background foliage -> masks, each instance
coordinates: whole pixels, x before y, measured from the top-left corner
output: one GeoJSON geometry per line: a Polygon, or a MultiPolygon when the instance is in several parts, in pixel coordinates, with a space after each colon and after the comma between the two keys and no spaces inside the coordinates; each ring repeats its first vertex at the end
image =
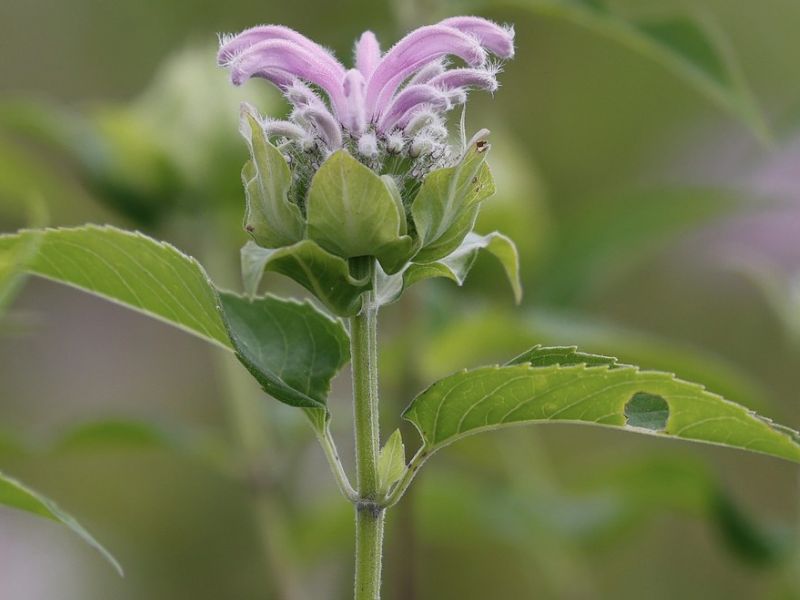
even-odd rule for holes
{"type": "MultiPolygon", "coordinates": [[[[240,291],[237,261],[244,196],[238,174],[247,152],[237,134],[238,102],[245,98],[265,111],[282,107],[261,85],[232,91],[213,64],[214,34],[262,22],[286,23],[348,56],[355,35],[370,27],[387,43],[413,25],[461,12],[475,12],[516,25],[519,47],[495,99],[475,97],[468,114],[469,128],[492,128],[492,165],[499,195],[486,202],[479,232],[502,230],[519,244],[526,297],[519,311],[491,256],[480,256],[462,294],[448,280],[425,281],[384,313],[384,401],[398,414],[414,393],[458,367],[505,360],[535,343],[566,344],[707,383],[710,389],[795,427],[800,424],[796,402],[800,271],[800,81],[798,77],[800,6],[791,0],[614,2],[566,0],[257,3],[5,0],[0,7],[0,36],[7,51],[0,70],[0,220],[4,231],[45,219],[34,198],[44,198],[50,224],[108,223],[153,234],[202,259],[216,282],[240,291]]],[[[31,280],[0,322],[0,467],[67,507],[127,567],[124,581],[60,527],[0,508],[0,596],[12,598],[263,598],[348,597],[351,515],[337,493],[308,427],[291,410],[269,399],[232,369],[226,353],[151,320],[52,283],[31,280]],[[244,408],[230,398],[253,400],[244,408]]],[[[552,425],[466,440],[431,460],[416,489],[389,521],[395,543],[387,549],[386,598],[797,597],[796,466],[765,457],[586,428],[552,425]]],[[[302,289],[268,273],[262,289],[302,295],[302,289]]],[[[346,416],[348,389],[335,381],[329,406],[346,416]]],[[[334,432],[348,461],[350,433],[341,417],[334,432]]],[[[9,305],[13,289],[3,287],[0,306],[9,305]]],[[[12,260],[2,254],[0,279],[12,260]]]]}

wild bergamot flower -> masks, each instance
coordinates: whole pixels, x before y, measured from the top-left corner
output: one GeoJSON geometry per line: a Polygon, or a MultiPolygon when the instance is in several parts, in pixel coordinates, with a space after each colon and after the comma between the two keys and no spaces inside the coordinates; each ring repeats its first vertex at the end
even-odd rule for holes
{"type": "Polygon", "coordinates": [[[252,77],[263,78],[278,87],[292,108],[287,119],[262,118],[248,105],[243,106],[242,131],[250,146],[252,159],[242,172],[248,199],[245,227],[264,251],[248,247],[260,272],[265,267],[294,277],[341,315],[359,309],[361,292],[375,288],[374,277],[364,283],[351,260],[370,255],[379,261],[383,274],[401,274],[406,286],[419,279],[443,274],[461,282],[478,249],[487,247],[496,254],[497,238],[479,240],[471,233],[480,202],[493,193],[493,184],[485,162],[487,131],[482,130],[467,144],[462,130],[461,143],[453,148],[444,116],[466,102],[470,90],[496,91],[501,62],[514,56],[514,30],[479,17],[462,16],[415,29],[383,54],[373,32],[364,32],[355,44],[355,68],[347,69],[327,49],[288,27],[273,25],[257,26],[235,35],[222,36],[217,61],[229,70],[233,84],[240,85],[252,77]],[[327,280],[334,271],[341,274],[338,281],[321,283],[321,275],[311,275],[324,262],[327,280]],[[330,296],[352,287],[346,306],[333,303],[330,296]],[[413,267],[449,258],[457,263],[421,270],[413,267]]]}

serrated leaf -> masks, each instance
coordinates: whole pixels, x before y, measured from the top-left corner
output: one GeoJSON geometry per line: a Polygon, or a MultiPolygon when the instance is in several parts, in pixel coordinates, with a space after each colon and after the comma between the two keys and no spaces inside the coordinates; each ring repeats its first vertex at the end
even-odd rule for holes
{"type": "Polygon", "coordinates": [[[473,227],[478,213],[480,203],[495,193],[494,184],[489,168],[485,164],[489,146],[485,139],[489,131],[483,130],[473,137],[462,158],[456,166],[436,170],[426,176],[412,204],[411,212],[419,240],[420,250],[414,258],[414,262],[427,263],[442,259],[456,250],[473,227]]]}
{"type": "Polygon", "coordinates": [[[403,415],[420,430],[427,452],[432,452],[466,435],[509,425],[540,423],[559,421],[615,427],[625,430],[746,449],[800,462],[800,447],[798,433],[768,421],[743,407],[705,390],[702,386],[680,380],[668,373],[641,370],[627,365],[588,366],[584,364],[554,365],[539,367],[524,364],[499,367],[486,367],[454,374],[435,383],[415,398],[403,415]]]}
{"type": "Polygon", "coordinates": [[[426,340],[426,345],[419,350],[419,361],[426,379],[433,380],[464,366],[472,367],[507,356],[523,347],[539,343],[547,345],[566,340],[597,353],[619,356],[622,362],[633,364],[647,364],[657,370],[673,372],[683,379],[701,381],[728,399],[755,409],[764,407],[765,392],[737,366],[688,344],[658,337],[570,312],[542,310],[522,312],[496,309],[457,317],[426,340]],[[481,344],[473,344],[474,339],[481,339],[481,344]]]}
{"type": "Polygon", "coordinates": [[[391,435],[384,446],[380,451],[378,459],[378,473],[380,490],[386,492],[404,475],[406,468],[405,455],[405,451],[401,433],[398,428],[391,435]]]}
{"type": "Polygon", "coordinates": [[[26,265],[26,270],[36,275],[75,287],[128,307],[175,326],[224,348],[230,349],[230,343],[220,313],[216,293],[203,268],[193,259],[166,243],[156,241],[139,233],[127,232],[113,227],[88,225],[76,228],[28,230],[19,233],[0,236],[0,252],[38,236],[38,251],[26,265]]]}
{"type": "Polygon", "coordinates": [[[85,542],[99,552],[114,568],[122,577],[123,571],[117,560],[101,545],[71,516],[63,511],[51,500],[26,486],[17,480],[0,472],[0,505],[10,507],[52,520],[65,526],[85,542]]]}
{"type": "Polygon", "coordinates": [[[289,277],[307,289],[337,316],[352,316],[360,310],[362,294],[371,288],[372,284],[368,276],[360,279],[352,276],[347,261],[324,250],[313,240],[303,240],[294,245],[278,249],[264,249],[249,241],[241,250],[241,259],[243,279],[246,293],[251,296],[256,294],[261,277],[265,271],[274,271],[289,277]]]}
{"type": "Polygon", "coordinates": [[[578,2],[566,0],[490,0],[477,3],[516,7],[532,13],[559,18],[603,36],[659,64],[687,83],[712,102],[744,123],[762,139],[768,140],[771,135],[768,127],[725,37],[714,23],[697,11],[690,13],[675,13],[654,19],[625,19],[597,2],[578,2]]]}
{"type": "Polygon", "coordinates": [[[582,364],[590,366],[608,365],[609,368],[614,368],[619,366],[615,357],[579,352],[576,346],[552,346],[548,347],[537,345],[506,363],[509,365],[528,364],[533,367],[539,367],[555,365],[564,366],[582,364]]]}
{"type": "Polygon", "coordinates": [[[0,251],[32,236],[40,236],[39,251],[27,266],[31,272],[90,292],[176,326],[227,349],[235,349],[238,357],[269,394],[288,404],[323,409],[331,377],[349,358],[348,338],[341,323],[324,316],[310,305],[268,297],[249,301],[229,293],[218,294],[200,265],[168,244],[160,243],[141,234],[125,232],[111,227],[86,226],[72,229],[47,229],[0,236],[0,251]]]}
{"type": "Polygon", "coordinates": [[[519,272],[519,257],[514,243],[506,236],[497,232],[482,236],[471,231],[464,239],[461,245],[449,255],[435,262],[421,264],[414,262],[404,271],[404,283],[407,288],[415,283],[433,277],[443,277],[451,279],[459,285],[463,284],[480,251],[485,249],[496,257],[500,262],[512,287],[517,304],[521,301],[522,291],[519,272]]]}
{"type": "Polygon", "coordinates": [[[349,337],[341,322],[328,317],[309,304],[268,296],[251,300],[224,291],[220,296],[229,332],[238,357],[266,392],[278,400],[292,406],[327,410],[326,401],[332,377],[349,361],[349,337]]]}
{"type": "Polygon", "coordinates": [[[385,181],[342,149],[332,154],[322,165],[312,179],[307,202],[307,237],[315,241],[326,250],[341,257],[377,256],[386,272],[392,273],[401,268],[411,253],[412,239],[402,234],[401,220],[406,217],[401,214],[385,181]]]}
{"type": "Polygon", "coordinates": [[[246,195],[246,209],[244,221],[245,228],[259,245],[269,248],[276,248],[293,244],[304,237],[305,226],[302,214],[298,206],[290,202],[288,195],[292,181],[292,175],[286,160],[281,152],[269,142],[260,123],[250,108],[244,105],[241,119],[241,129],[250,149],[251,157],[242,170],[242,178],[246,195]]]}

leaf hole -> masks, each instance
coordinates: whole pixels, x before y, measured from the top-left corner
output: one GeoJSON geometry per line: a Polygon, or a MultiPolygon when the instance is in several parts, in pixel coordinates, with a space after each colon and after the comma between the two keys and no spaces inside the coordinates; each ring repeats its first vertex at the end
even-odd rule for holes
{"type": "Polygon", "coordinates": [[[669,415],[669,405],[665,399],[658,395],[648,393],[643,391],[639,391],[632,395],[624,407],[624,412],[626,419],[626,425],[633,427],[655,431],[665,431],[669,415]]]}

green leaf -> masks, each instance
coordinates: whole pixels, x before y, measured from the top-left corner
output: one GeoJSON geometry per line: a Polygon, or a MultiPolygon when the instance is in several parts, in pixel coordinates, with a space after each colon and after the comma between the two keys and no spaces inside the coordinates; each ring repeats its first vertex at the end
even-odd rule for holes
{"type": "Polygon", "coordinates": [[[384,446],[380,451],[378,459],[378,473],[380,490],[387,492],[391,487],[395,483],[403,476],[406,470],[405,455],[405,451],[400,430],[396,429],[391,435],[384,446]]]}
{"type": "Polygon", "coordinates": [[[483,236],[470,231],[464,239],[460,246],[449,255],[435,262],[421,264],[414,262],[404,271],[404,283],[406,288],[422,280],[434,277],[447,277],[459,285],[463,284],[480,251],[485,249],[496,257],[502,265],[510,283],[517,303],[521,302],[522,292],[519,271],[519,259],[515,245],[508,237],[496,232],[483,236]]]}
{"type": "Polygon", "coordinates": [[[561,19],[605,37],[659,64],[690,85],[713,103],[741,121],[763,140],[769,140],[771,135],[762,113],[755,101],[727,39],[717,25],[698,11],[687,13],[675,13],[658,18],[626,19],[596,2],[578,2],[566,0],[502,0],[498,2],[490,1],[477,4],[515,7],[529,12],[561,19]]]}
{"type": "MultiPolygon", "coordinates": [[[[671,373],[644,371],[629,365],[604,364],[591,366],[570,361],[563,365],[533,366],[529,364],[488,367],[458,373],[440,380],[419,395],[404,412],[404,417],[415,425],[421,433],[426,451],[430,453],[466,435],[509,425],[561,421],[614,427],[624,430],[722,445],[759,452],[800,462],[800,438],[796,432],[775,424],[736,404],[705,390],[702,386],[677,379],[671,373]]],[[[589,359],[593,363],[607,361],[606,356],[589,359]]]]}
{"type": "Polygon", "coordinates": [[[400,216],[400,229],[399,233],[402,235],[407,235],[407,229],[406,210],[403,202],[401,193],[393,176],[388,174],[385,174],[380,176],[391,195],[394,201],[400,216]]]}
{"type": "MultiPolygon", "coordinates": [[[[20,286],[20,281],[27,265],[37,253],[40,242],[40,236],[34,235],[24,239],[20,239],[16,243],[0,248],[0,317],[4,313],[20,286]]],[[[31,196],[27,205],[29,225],[40,226],[46,221],[46,209],[44,203],[36,196],[31,196]]]]}
{"type": "Polygon", "coordinates": [[[117,560],[86,531],[73,517],[63,511],[52,501],[24,485],[15,479],[0,472],[0,504],[52,520],[65,526],[89,545],[98,551],[114,568],[122,577],[123,571],[117,560]]]}
{"type": "Polygon", "coordinates": [[[348,337],[341,323],[324,316],[310,305],[268,297],[251,301],[229,293],[218,294],[199,263],[169,245],[157,242],[140,234],[126,232],[110,227],[87,226],[73,229],[49,229],[23,232],[0,237],[0,252],[35,235],[40,237],[39,251],[27,267],[31,272],[90,292],[176,326],[227,349],[235,349],[238,357],[268,393],[288,404],[313,408],[324,408],[330,379],[349,358],[348,337]]]}
{"type": "Polygon", "coordinates": [[[0,251],[0,315],[2,315],[19,287],[19,283],[27,262],[35,255],[39,240],[37,236],[32,236],[14,244],[3,247],[0,251]]]}
{"type": "Polygon", "coordinates": [[[274,271],[289,277],[307,289],[337,316],[352,316],[360,310],[362,294],[372,286],[369,276],[359,279],[352,276],[347,261],[324,250],[313,240],[303,240],[294,245],[278,249],[264,249],[249,241],[241,250],[242,273],[246,293],[252,297],[256,294],[261,277],[265,271],[274,271]]]}
{"type": "Polygon", "coordinates": [[[88,225],[76,228],[29,230],[14,234],[0,236],[0,252],[39,237],[38,251],[25,267],[29,272],[97,295],[168,323],[224,348],[230,349],[230,342],[223,323],[216,293],[203,268],[193,259],[166,243],[158,242],[139,233],[127,232],[113,227],[88,225]]]}
{"type": "Polygon", "coordinates": [[[418,355],[425,379],[433,380],[464,366],[477,366],[517,352],[520,348],[539,343],[547,345],[566,340],[597,353],[612,355],[629,364],[649,364],[653,369],[674,372],[682,379],[701,381],[728,399],[751,408],[763,408],[766,394],[741,368],[689,344],[662,338],[570,312],[542,310],[522,312],[495,309],[467,315],[454,316],[453,321],[428,338],[425,346],[419,349],[418,355]],[[474,339],[480,339],[482,344],[474,344],[474,339]]]}
{"type": "Polygon", "coordinates": [[[327,410],[326,401],[332,377],[349,361],[349,337],[341,322],[328,317],[309,304],[268,296],[251,300],[229,293],[220,294],[230,336],[240,360],[261,385],[264,390],[278,400],[292,406],[327,410]]]}
{"type": "Polygon", "coordinates": [[[436,170],[426,176],[413,202],[411,211],[421,248],[413,260],[419,263],[434,262],[447,256],[457,249],[473,227],[478,213],[480,203],[495,193],[495,188],[491,173],[485,162],[489,147],[485,140],[488,130],[481,130],[471,141],[463,157],[456,166],[436,170]]]}
{"type": "Polygon", "coordinates": [[[293,244],[304,237],[304,227],[303,217],[298,206],[290,201],[288,195],[292,181],[292,175],[283,154],[269,142],[259,121],[250,107],[243,105],[241,121],[241,131],[250,148],[251,158],[245,165],[242,171],[242,178],[246,195],[246,209],[244,223],[245,228],[259,245],[269,248],[276,248],[293,244]]]}
{"type": "Polygon", "coordinates": [[[619,366],[615,357],[587,353],[578,351],[576,346],[559,346],[545,347],[541,345],[537,345],[508,362],[508,365],[528,364],[534,367],[557,365],[565,366],[583,364],[589,366],[607,365],[610,369],[619,366]]]}
{"type": "Polygon", "coordinates": [[[412,238],[401,234],[404,215],[400,212],[391,192],[385,181],[342,149],[331,155],[322,165],[312,179],[307,201],[308,237],[333,254],[346,258],[365,256],[377,256],[386,272],[392,273],[402,267],[411,252],[412,238]]]}

